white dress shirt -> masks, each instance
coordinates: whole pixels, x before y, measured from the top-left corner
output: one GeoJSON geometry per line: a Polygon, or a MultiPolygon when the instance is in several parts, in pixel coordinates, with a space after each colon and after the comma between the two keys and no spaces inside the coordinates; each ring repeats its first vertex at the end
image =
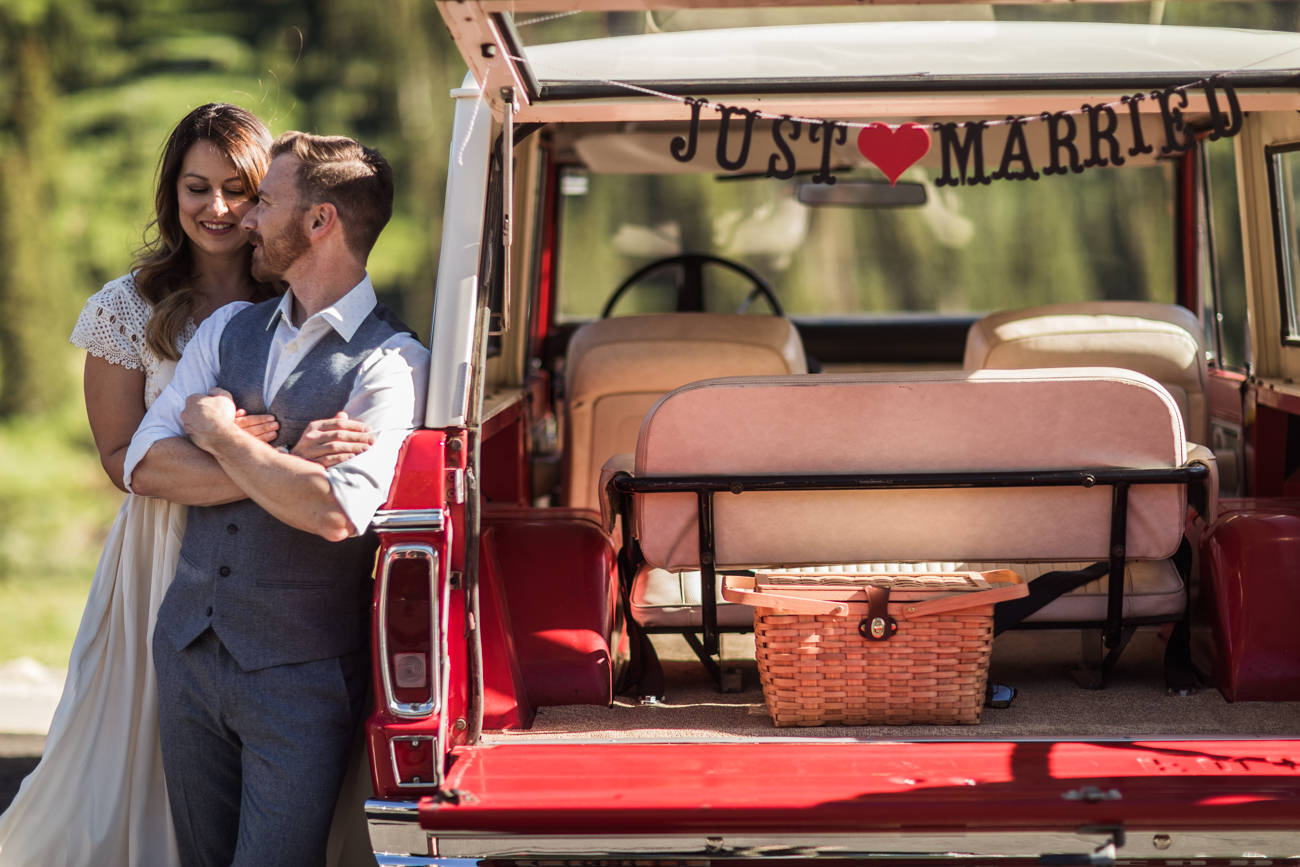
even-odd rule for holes
{"type": "MultiPolygon", "coordinates": [[[[412,336],[403,332],[388,339],[362,362],[344,411],[349,417],[369,424],[376,442],[366,451],[326,470],[332,493],[358,533],[366,531],[375,512],[387,498],[400,448],[408,433],[422,424],[430,353],[412,336]]],[[[217,310],[201,323],[177,365],[174,377],[151,407],[133,437],[125,458],[124,481],[129,490],[133,471],[155,441],[185,435],[180,416],[191,394],[205,394],[217,384],[220,337],[232,317],[250,303],[236,301],[217,310]]],[[[291,295],[287,291],[266,325],[275,329],[267,360],[263,394],[267,407],[285,380],[330,328],[349,340],[377,302],[369,275],[337,302],[308,318],[299,329],[291,323],[291,295]]]]}

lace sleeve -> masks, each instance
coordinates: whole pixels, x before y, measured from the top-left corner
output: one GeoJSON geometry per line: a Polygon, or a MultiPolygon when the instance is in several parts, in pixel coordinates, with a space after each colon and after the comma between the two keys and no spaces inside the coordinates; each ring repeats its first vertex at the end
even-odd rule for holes
{"type": "Polygon", "coordinates": [[[70,342],[84,349],[90,354],[129,369],[146,369],[144,332],[149,310],[147,303],[136,293],[133,280],[128,275],[107,284],[87,301],[71,334],[70,342]]]}

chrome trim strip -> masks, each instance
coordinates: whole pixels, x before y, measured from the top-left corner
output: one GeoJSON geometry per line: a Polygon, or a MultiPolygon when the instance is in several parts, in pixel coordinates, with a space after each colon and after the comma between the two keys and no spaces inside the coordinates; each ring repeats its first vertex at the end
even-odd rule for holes
{"type": "MultiPolygon", "coordinates": [[[[441,831],[436,836],[438,854],[444,858],[509,859],[541,859],[568,862],[629,859],[640,861],[699,859],[768,859],[793,858],[876,859],[887,858],[965,860],[978,857],[984,863],[1013,859],[1020,863],[1046,855],[1069,855],[1079,859],[1072,863],[1089,863],[1089,856],[1113,841],[1113,828],[1095,828],[1086,833],[1040,830],[1001,832],[827,835],[796,831],[788,834],[724,835],[619,836],[591,835],[513,837],[501,834],[474,837],[441,831]]],[[[1234,860],[1246,865],[1293,859],[1300,843],[1300,831],[1285,830],[1216,832],[1212,830],[1185,831],[1127,830],[1124,846],[1118,847],[1116,863],[1130,862],[1155,865],[1179,860],[1184,864],[1207,860],[1234,860]]]]}
{"type": "Polygon", "coordinates": [[[445,512],[440,507],[430,509],[412,509],[380,510],[375,513],[371,522],[371,528],[378,532],[385,532],[420,529],[425,530],[442,531],[445,527],[445,512]]]}
{"type": "MultiPolygon", "coordinates": [[[[494,834],[471,835],[442,832],[437,836],[419,829],[418,801],[389,801],[367,800],[365,810],[375,851],[397,854],[397,848],[380,848],[381,834],[388,845],[416,852],[438,853],[436,859],[441,865],[458,859],[507,858],[539,858],[584,861],[632,856],[643,859],[720,858],[777,858],[786,857],[815,858],[892,857],[945,859],[1020,859],[1061,852],[1086,856],[1113,839],[1113,828],[1098,828],[1083,832],[1039,830],[1009,832],[825,835],[801,833],[744,836],[674,835],[637,837],[606,835],[529,837],[494,834]]],[[[1247,859],[1243,864],[1261,863],[1261,859],[1293,859],[1300,846],[1300,830],[1257,830],[1222,832],[1211,829],[1193,831],[1127,830],[1125,845],[1117,849],[1118,860],[1157,864],[1176,860],[1247,859]]],[[[381,860],[380,864],[425,864],[433,861],[381,860]]]]}
{"type": "Polygon", "coordinates": [[[387,550],[379,572],[378,627],[378,640],[383,690],[388,709],[394,715],[405,718],[424,718],[440,710],[441,657],[439,640],[439,632],[441,601],[438,589],[439,560],[437,552],[429,545],[421,543],[397,544],[387,550]],[[388,642],[388,576],[391,565],[395,560],[424,558],[428,564],[430,601],[429,646],[430,658],[428,662],[429,700],[419,703],[406,703],[396,700],[389,661],[388,642]]]}
{"type": "Polygon", "coordinates": [[[417,801],[387,801],[372,799],[365,802],[365,814],[371,847],[377,863],[383,867],[425,867],[429,865],[441,864],[446,860],[436,857],[432,835],[419,827],[417,801]]]}

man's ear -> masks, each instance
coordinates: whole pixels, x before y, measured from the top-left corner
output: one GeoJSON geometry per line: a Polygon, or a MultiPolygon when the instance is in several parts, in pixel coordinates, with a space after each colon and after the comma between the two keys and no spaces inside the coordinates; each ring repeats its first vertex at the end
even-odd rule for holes
{"type": "Polygon", "coordinates": [[[305,216],[306,230],[310,237],[317,238],[322,237],[338,224],[338,213],[336,207],[331,203],[326,202],[315,205],[308,210],[305,216]]]}

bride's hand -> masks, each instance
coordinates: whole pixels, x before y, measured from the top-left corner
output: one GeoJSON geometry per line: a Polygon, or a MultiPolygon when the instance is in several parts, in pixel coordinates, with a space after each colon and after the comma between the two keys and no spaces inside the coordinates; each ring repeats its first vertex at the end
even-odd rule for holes
{"type": "Polygon", "coordinates": [[[374,443],[374,437],[369,426],[362,421],[351,419],[345,413],[341,412],[332,418],[316,420],[308,424],[297,444],[291,449],[291,454],[331,467],[367,450],[374,443]]]}
{"type": "Polygon", "coordinates": [[[275,416],[269,414],[249,415],[242,409],[237,409],[234,421],[236,425],[246,432],[265,442],[270,443],[276,438],[279,426],[275,416]]]}

